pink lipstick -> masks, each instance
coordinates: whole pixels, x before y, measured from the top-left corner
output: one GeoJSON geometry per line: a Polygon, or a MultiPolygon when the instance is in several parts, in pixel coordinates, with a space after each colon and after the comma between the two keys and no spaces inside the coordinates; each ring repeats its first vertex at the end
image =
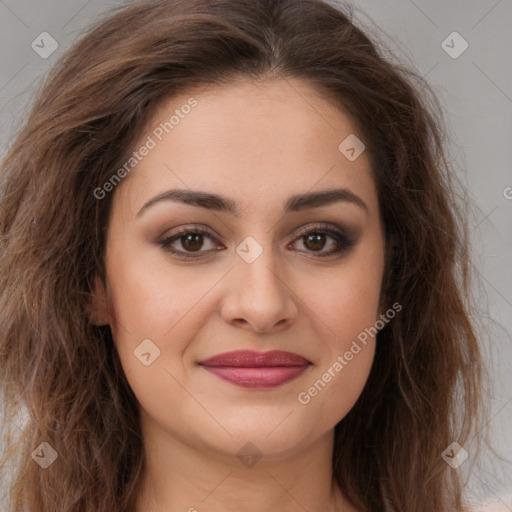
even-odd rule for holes
{"type": "Polygon", "coordinates": [[[217,355],[199,362],[206,370],[229,382],[242,387],[253,388],[266,388],[277,387],[298,377],[307,369],[311,362],[299,355],[290,352],[278,351],[259,352],[246,350],[241,350],[217,355]]]}

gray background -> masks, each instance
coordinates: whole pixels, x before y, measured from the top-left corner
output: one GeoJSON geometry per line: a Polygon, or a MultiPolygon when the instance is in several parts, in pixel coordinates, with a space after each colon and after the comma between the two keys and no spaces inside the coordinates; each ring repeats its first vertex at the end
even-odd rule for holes
{"type": "MultiPolygon", "coordinates": [[[[392,50],[396,57],[427,79],[440,99],[446,113],[452,161],[468,188],[471,211],[470,226],[474,252],[474,268],[482,286],[475,287],[486,328],[482,340],[494,386],[490,407],[492,411],[490,425],[493,443],[498,453],[512,461],[512,276],[511,267],[512,245],[512,29],[512,0],[362,0],[353,4],[360,25],[369,29],[392,50]],[[464,39],[469,47],[457,58],[453,58],[444,50],[457,53],[463,48],[464,39]],[[449,37],[456,30],[463,39],[449,37]]],[[[0,157],[4,154],[12,134],[23,120],[25,111],[34,91],[46,72],[71,43],[78,38],[82,30],[110,7],[125,2],[101,2],[97,0],[0,0],[0,157]],[[30,45],[43,32],[47,32],[59,43],[56,52],[43,59],[30,45]]],[[[480,500],[489,498],[512,512],[512,463],[501,460],[490,452],[485,452],[480,467],[471,474],[469,495],[480,500]]]]}

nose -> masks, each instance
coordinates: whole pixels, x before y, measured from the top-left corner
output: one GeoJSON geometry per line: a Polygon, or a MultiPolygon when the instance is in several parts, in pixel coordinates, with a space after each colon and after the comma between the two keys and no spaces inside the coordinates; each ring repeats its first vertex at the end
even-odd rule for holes
{"type": "Polygon", "coordinates": [[[235,268],[228,274],[221,312],[224,321],[234,326],[260,333],[274,333],[287,328],[297,319],[298,311],[298,298],[293,292],[293,287],[289,277],[278,266],[270,249],[266,249],[255,260],[250,263],[237,256],[235,260],[235,268]]]}

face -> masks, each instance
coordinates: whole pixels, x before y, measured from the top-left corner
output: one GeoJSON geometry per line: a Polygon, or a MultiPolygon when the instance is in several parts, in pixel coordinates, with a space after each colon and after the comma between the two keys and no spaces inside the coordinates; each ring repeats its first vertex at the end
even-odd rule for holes
{"type": "Polygon", "coordinates": [[[94,298],[97,323],[109,323],[126,376],[139,402],[144,429],[158,431],[195,447],[233,455],[248,441],[264,453],[280,455],[303,449],[329,433],[355,404],[369,375],[374,353],[374,338],[362,335],[380,319],[379,299],[384,266],[384,240],[376,190],[366,152],[359,153],[356,128],[348,117],[299,80],[258,83],[238,82],[228,87],[212,88],[173,98],[160,107],[141,141],[138,162],[114,191],[106,248],[106,286],[97,277],[94,298]],[[164,124],[178,110],[171,128],[164,124]],[[251,351],[256,353],[228,354],[237,351],[251,351]]]}

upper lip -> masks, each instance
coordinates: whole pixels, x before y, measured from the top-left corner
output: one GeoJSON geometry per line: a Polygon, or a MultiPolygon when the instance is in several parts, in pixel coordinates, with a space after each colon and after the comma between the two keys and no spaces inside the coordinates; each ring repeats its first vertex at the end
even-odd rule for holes
{"type": "Polygon", "coordinates": [[[298,366],[310,365],[310,361],[299,355],[294,353],[274,350],[275,351],[260,352],[248,350],[237,351],[222,353],[205,360],[199,362],[200,365],[214,367],[244,367],[248,368],[263,367],[275,367],[298,366]]]}

